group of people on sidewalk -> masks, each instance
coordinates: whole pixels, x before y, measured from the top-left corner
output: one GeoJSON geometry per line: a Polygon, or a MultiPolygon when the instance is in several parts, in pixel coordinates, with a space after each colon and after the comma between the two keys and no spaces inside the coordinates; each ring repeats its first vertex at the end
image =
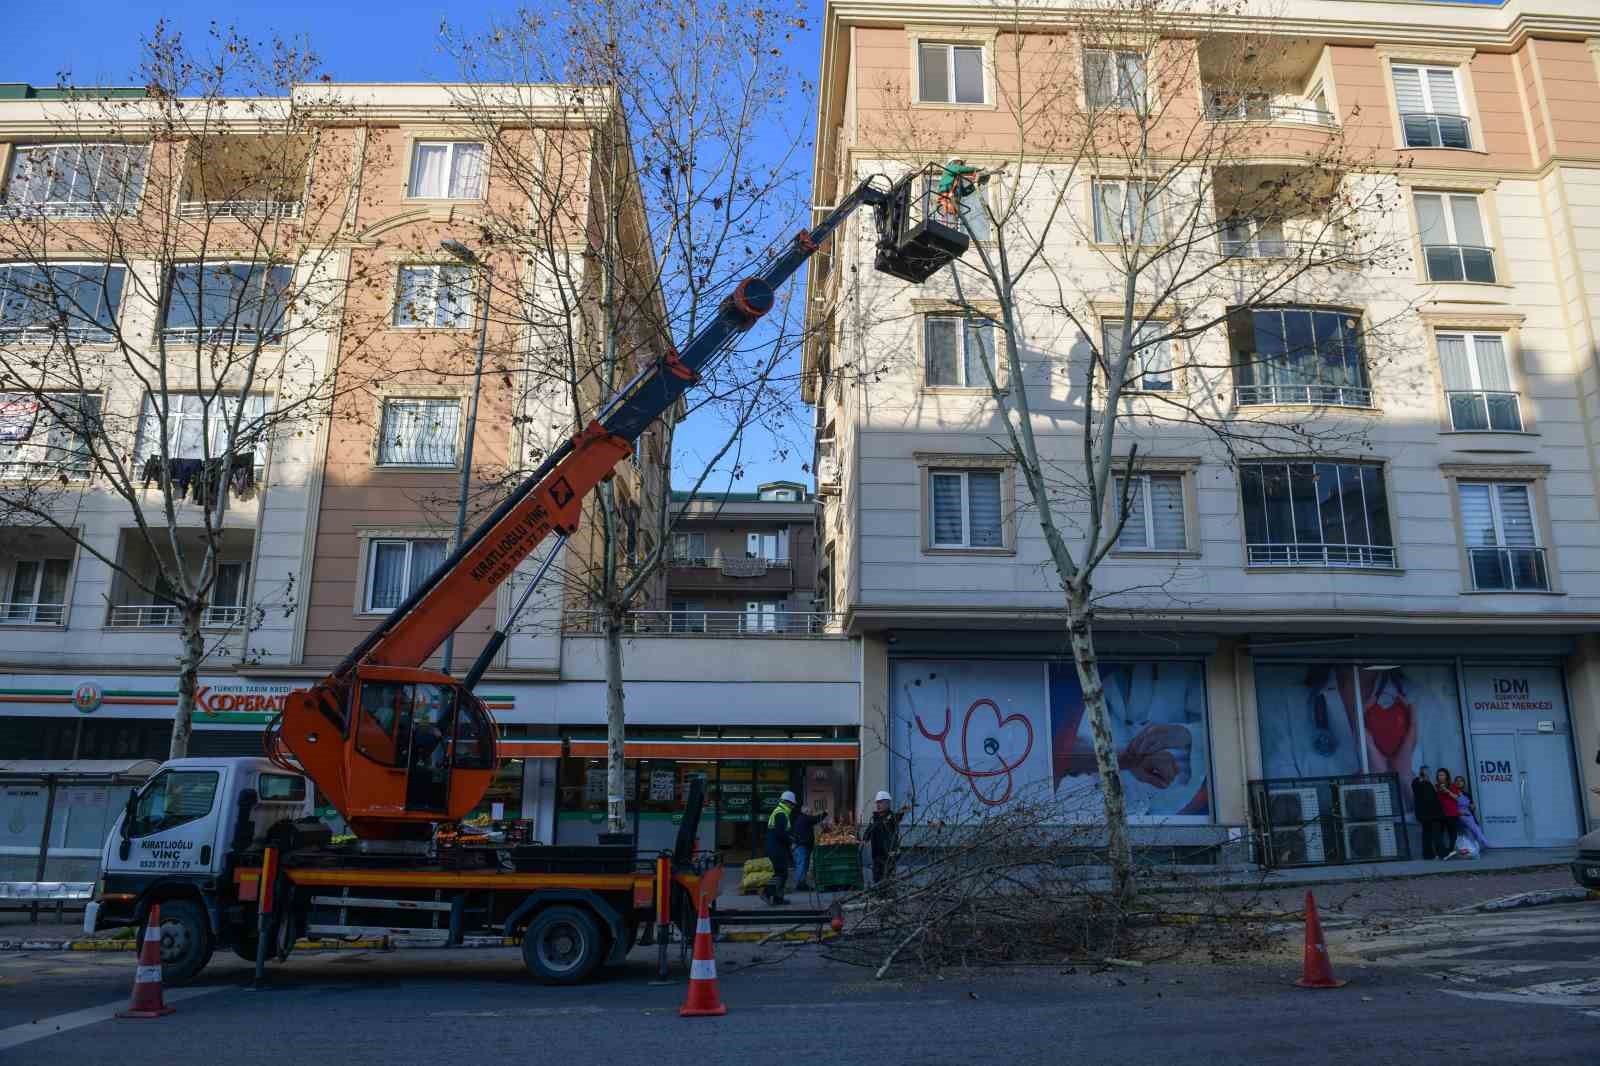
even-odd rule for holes
{"type": "Polygon", "coordinates": [[[1488,845],[1475,814],[1473,801],[1464,776],[1452,776],[1446,768],[1439,768],[1435,775],[1430,776],[1428,767],[1422,766],[1411,783],[1414,811],[1422,829],[1423,858],[1444,860],[1454,857],[1477,857],[1488,845]]]}
{"type": "MultiPolygon", "coordinates": [[[[784,893],[791,864],[796,873],[795,890],[810,891],[812,886],[806,880],[817,828],[827,823],[827,815],[797,810],[798,801],[794,792],[785,790],[768,818],[764,851],[773,868],[773,876],[761,894],[774,906],[788,903],[784,893]]],[[[881,791],[876,794],[873,817],[862,830],[861,841],[869,847],[874,885],[886,877],[890,859],[898,845],[899,815],[892,810],[892,799],[887,792],[881,791]]]]}

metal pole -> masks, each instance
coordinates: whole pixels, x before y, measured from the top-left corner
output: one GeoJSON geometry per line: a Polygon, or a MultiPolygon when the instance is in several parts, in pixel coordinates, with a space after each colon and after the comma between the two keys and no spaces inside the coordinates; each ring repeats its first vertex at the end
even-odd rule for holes
{"type": "MultiPolygon", "coordinates": [[[[485,355],[489,308],[489,297],[492,290],[489,268],[481,260],[477,260],[483,271],[484,281],[473,382],[464,443],[453,544],[457,549],[461,545],[464,533],[482,376],[485,355]]],[[[454,632],[446,637],[442,649],[442,672],[448,674],[452,669],[454,632]]]]}

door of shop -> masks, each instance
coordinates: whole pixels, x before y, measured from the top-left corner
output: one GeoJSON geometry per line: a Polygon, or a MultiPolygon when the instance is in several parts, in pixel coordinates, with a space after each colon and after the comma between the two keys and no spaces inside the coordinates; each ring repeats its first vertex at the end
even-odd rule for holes
{"type": "Polygon", "coordinates": [[[720,768],[719,787],[721,803],[718,831],[718,849],[726,860],[740,862],[763,855],[766,819],[785,790],[798,790],[797,772],[803,764],[781,761],[725,761],[720,768]]]}
{"type": "Polygon", "coordinates": [[[1565,733],[1517,732],[1473,733],[1475,793],[1478,817],[1491,847],[1557,846],[1572,843],[1580,835],[1572,787],[1571,746],[1565,733]]]}

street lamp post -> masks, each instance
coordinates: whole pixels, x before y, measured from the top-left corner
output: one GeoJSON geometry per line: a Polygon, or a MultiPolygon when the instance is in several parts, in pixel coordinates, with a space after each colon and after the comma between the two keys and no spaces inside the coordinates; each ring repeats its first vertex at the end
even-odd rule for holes
{"type": "MultiPolygon", "coordinates": [[[[483,275],[475,366],[464,441],[459,486],[459,493],[454,533],[454,546],[459,547],[463,540],[482,377],[485,356],[491,286],[490,270],[487,264],[461,242],[454,240],[443,240],[440,245],[442,249],[466,265],[478,268],[483,275]]],[[[442,672],[449,674],[452,668],[454,635],[453,631],[445,640],[442,649],[442,672]]]]}

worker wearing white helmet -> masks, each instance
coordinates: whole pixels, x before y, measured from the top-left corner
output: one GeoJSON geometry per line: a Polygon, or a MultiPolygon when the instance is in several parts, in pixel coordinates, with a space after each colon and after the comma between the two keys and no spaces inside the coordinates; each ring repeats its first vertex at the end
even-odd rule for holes
{"type": "Polygon", "coordinates": [[[890,874],[894,857],[899,845],[899,814],[892,809],[892,797],[887,791],[879,790],[875,797],[873,814],[862,835],[869,848],[874,886],[887,879],[890,874]]]}
{"type": "Polygon", "coordinates": [[[798,801],[794,791],[786,790],[781,794],[778,804],[769,815],[765,840],[765,856],[772,862],[774,877],[763,892],[771,905],[782,905],[788,902],[783,893],[791,864],[794,842],[792,833],[795,807],[798,801]]]}

